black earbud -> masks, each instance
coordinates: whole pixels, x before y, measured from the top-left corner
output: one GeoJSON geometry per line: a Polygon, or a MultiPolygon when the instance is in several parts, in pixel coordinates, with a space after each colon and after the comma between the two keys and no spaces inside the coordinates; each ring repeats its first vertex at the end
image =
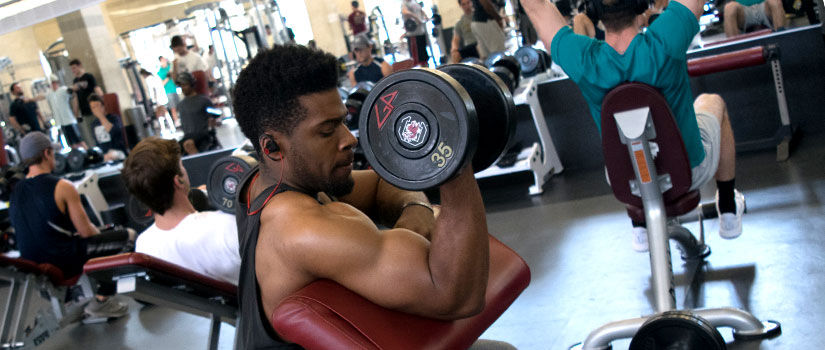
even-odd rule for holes
{"type": "Polygon", "coordinates": [[[280,151],[280,148],[274,138],[270,135],[266,135],[268,142],[266,142],[263,152],[268,156],[272,153],[276,153],[280,151]]]}

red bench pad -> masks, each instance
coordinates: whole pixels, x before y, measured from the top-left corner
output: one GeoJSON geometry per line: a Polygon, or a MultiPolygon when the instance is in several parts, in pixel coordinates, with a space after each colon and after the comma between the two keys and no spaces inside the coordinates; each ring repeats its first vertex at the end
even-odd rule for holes
{"type": "Polygon", "coordinates": [[[223,297],[232,305],[237,306],[237,287],[233,284],[215,279],[152,256],[141,253],[124,253],[116,255],[91,259],[84,266],[84,272],[91,277],[100,281],[109,281],[118,276],[141,273],[145,273],[151,277],[151,281],[155,283],[173,286],[180,285],[185,285],[190,293],[208,298],[219,296],[223,297]]]}
{"type": "Polygon", "coordinates": [[[466,349],[504,312],[528,285],[530,280],[529,268],[521,257],[494,237],[490,236],[490,272],[486,294],[485,309],[478,315],[464,319],[452,321],[435,320],[386,309],[375,304],[334,282],[327,280],[316,281],[283,300],[271,315],[270,322],[277,333],[285,339],[309,349],[466,349]]]}

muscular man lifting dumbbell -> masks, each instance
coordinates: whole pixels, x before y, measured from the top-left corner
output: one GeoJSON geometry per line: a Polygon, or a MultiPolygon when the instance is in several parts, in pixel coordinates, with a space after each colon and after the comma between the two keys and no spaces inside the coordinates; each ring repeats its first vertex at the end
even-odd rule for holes
{"type": "Polygon", "coordinates": [[[237,218],[242,261],[239,288],[239,299],[242,318],[239,323],[240,342],[242,349],[281,345],[288,340],[279,339],[266,318],[283,298],[318,279],[331,279],[384,307],[440,319],[457,319],[478,313],[484,304],[489,261],[486,219],[482,199],[469,162],[440,187],[441,211],[436,218],[424,193],[400,190],[382,179],[373,171],[352,171],[354,139],[344,123],[347,112],[336,89],[337,65],[334,56],[299,46],[277,46],[256,56],[240,74],[233,95],[236,117],[243,132],[252,141],[261,162],[239,186],[237,218]],[[372,219],[385,224],[389,229],[379,229],[372,219]]]}

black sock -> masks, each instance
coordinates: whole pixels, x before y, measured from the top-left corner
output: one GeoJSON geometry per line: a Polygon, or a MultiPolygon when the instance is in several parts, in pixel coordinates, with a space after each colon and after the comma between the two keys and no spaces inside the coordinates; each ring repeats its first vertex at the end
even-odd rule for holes
{"type": "Polygon", "coordinates": [[[720,213],[736,213],[736,205],[734,197],[735,179],[732,179],[728,181],[716,181],[718,192],[718,206],[720,213]]]}

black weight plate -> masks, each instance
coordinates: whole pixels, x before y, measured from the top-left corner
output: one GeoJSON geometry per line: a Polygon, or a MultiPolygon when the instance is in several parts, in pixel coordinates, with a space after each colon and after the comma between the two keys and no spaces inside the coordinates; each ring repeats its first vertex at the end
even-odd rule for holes
{"type": "Polygon", "coordinates": [[[668,311],[651,317],[643,324],[631,340],[629,350],[667,349],[676,350],[726,350],[726,344],[723,338],[716,328],[711,325],[705,320],[698,316],[686,311],[668,311]]]}
{"type": "Polygon", "coordinates": [[[86,151],[82,149],[74,149],[69,152],[67,156],[67,160],[68,172],[78,172],[83,170],[86,159],[86,151]]]}
{"type": "Polygon", "coordinates": [[[199,212],[203,211],[207,211],[214,210],[212,206],[206,193],[199,189],[195,188],[191,188],[188,194],[188,198],[194,209],[199,212]]]}
{"type": "Polygon", "coordinates": [[[103,154],[102,150],[98,147],[93,147],[87,150],[85,161],[85,167],[90,167],[99,164],[103,162],[103,154]]]}
{"type": "Polygon", "coordinates": [[[543,60],[544,68],[544,70],[549,70],[552,65],[552,60],[551,55],[547,52],[543,50],[538,50],[539,53],[543,60]]]}
{"type": "Polygon", "coordinates": [[[498,51],[498,52],[491,53],[485,60],[483,65],[486,67],[491,67],[499,60],[503,57],[506,56],[506,53],[502,51],[498,51]]]}
{"type": "Polygon", "coordinates": [[[426,68],[419,68],[395,73],[380,81],[365,100],[359,121],[360,142],[368,162],[383,179],[398,187],[409,190],[421,190],[435,187],[445,182],[455,175],[471,157],[476,145],[478,126],[473,102],[466,90],[454,79],[442,72],[426,68]]]}
{"type": "Polygon", "coordinates": [[[212,206],[226,213],[235,214],[236,196],[238,187],[243,179],[257,163],[252,157],[246,156],[228,156],[219,159],[213,163],[208,176],[207,185],[207,193],[212,206]]]}
{"type": "Polygon", "coordinates": [[[519,61],[513,56],[505,55],[495,62],[490,68],[497,67],[504,67],[511,71],[514,77],[514,88],[518,86],[521,73],[521,67],[519,61]]]}
{"type": "Polygon", "coordinates": [[[509,89],[498,76],[482,66],[465,64],[455,64],[441,67],[440,70],[448,74],[459,82],[471,96],[478,120],[478,131],[477,148],[472,162],[473,170],[477,172],[485,169],[496,162],[508,147],[515,130],[515,106],[509,89]]]}
{"type": "Polygon", "coordinates": [[[490,68],[490,71],[497,75],[505,84],[508,88],[512,95],[512,93],[516,87],[515,78],[512,73],[509,69],[502,66],[494,66],[490,68]]]}
{"type": "Polygon", "coordinates": [[[129,199],[127,200],[126,209],[128,218],[132,221],[143,227],[148,227],[153,223],[154,219],[153,215],[153,211],[150,209],[143,203],[134,196],[129,196],[129,199]]]}
{"type": "Polygon", "coordinates": [[[518,49],[515,53],[515,57],[518,61],[520,63],[522,75],[526,77],[531,77],[535,75],[540,72],[542,63],[542,59],[539,54],[537,50],[531,47],[527,46],[523,46],[518,49]]]}
{"type": "Polygon", "coordinates": [[[68,167],[67,162],[67,158],[66,154],[58,152],[54,152],[55,158],[55,168],[53,172],[53,173],[57,175],[61,175],[65,173],[66,172],[68,167]]]}

